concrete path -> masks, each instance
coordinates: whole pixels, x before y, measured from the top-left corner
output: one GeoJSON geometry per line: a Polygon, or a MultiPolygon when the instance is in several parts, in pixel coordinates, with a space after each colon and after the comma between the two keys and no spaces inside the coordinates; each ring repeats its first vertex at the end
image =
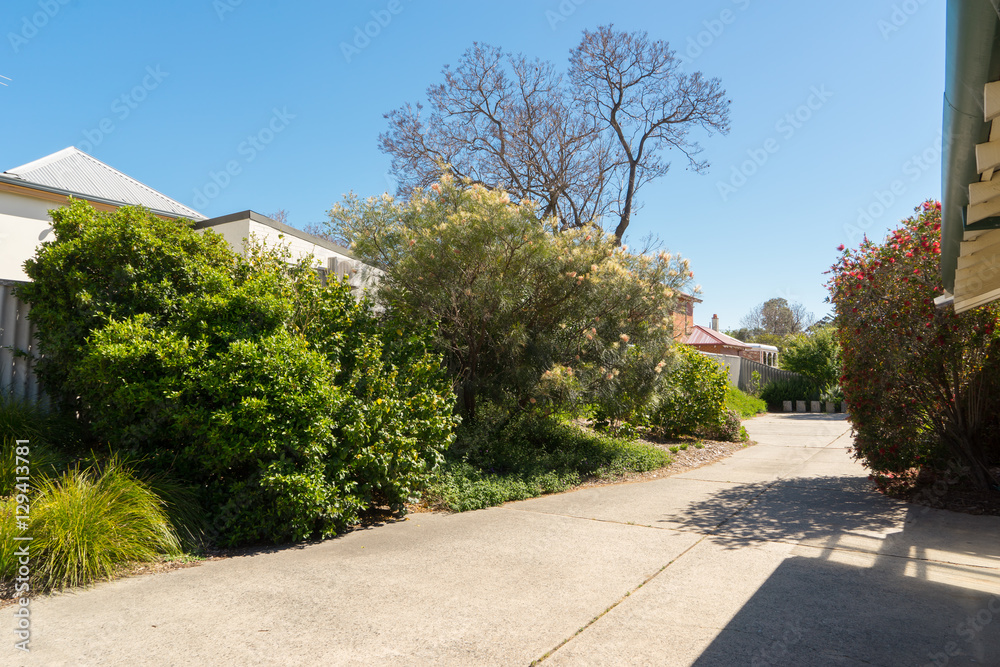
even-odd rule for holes
{"type": "Polygon", "coordinates": [[[652,482],[593,488],[460,515],[412,515],[407,521],[355,533],[317,545],[207,563],[194,568],[104,584],[87,591],[32,601],[32,653],[15,652],[11,632],[0,659],[2,665],[521,665],[542,659],[542,665],[1000,665],[1000,517],[973,517],[894,502],[871,492],[865,471],[848,455],[849,428],[840,416],[793,414],[762,416],[745,424],[759,444],[711,466],[652,482]]]}

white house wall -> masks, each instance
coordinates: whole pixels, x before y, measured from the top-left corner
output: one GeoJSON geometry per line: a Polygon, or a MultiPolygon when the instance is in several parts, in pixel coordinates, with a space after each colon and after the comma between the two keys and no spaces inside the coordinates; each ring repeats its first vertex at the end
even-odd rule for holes
{"type": "MultiPolygon", "coordinates": [[[[242,253],[244,249],[244,240],[249,236],[249,219],[244,219],[216,225],[209,228],[214,232],[222,235],[232,248],[238,252],[242,253]]],[[[196,230],[200,232],[205,230],[196,230]]]]}
{"type": "Polygon", "coordinates": [[[23,264],[28,259],[34,257],[37,247],[46,240],[52,240],[52,223],[48,211],[59,206],[52,202],[44,201],[7,192],[0,192],[0,280],[27,281],[29,277],[24,273],[23,264]]]}

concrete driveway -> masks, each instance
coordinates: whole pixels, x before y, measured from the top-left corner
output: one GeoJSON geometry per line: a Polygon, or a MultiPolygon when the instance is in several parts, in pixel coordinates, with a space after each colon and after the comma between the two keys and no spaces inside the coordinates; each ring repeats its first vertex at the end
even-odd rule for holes
{"type": "Polygon", "coordinates": [[[85,591],[32,601],[32,653],[15,652],[10,632],[0,665],[524,665],[540,660],[542,665],[1000,665],[1000,517],[974,517],[894,502],[871,491],[866,472],[848,456],[849,425],[839,416],[792,414],[761,416],[745,424],[758,444],[714,465],[656,481],[594,488],[458,515],[413,515],[406,521],[358,532],[320,544],[207,563],[198,567],[104,584],[85,591]]]}

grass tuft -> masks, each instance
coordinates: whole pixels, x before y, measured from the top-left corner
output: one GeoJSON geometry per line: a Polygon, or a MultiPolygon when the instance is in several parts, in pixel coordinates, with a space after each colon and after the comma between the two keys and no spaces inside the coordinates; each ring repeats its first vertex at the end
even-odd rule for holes
{"type": "Polygon", "coordinates": [[[33,587],[38,591],[85,585],[112,576],[119,567],[130,563],[152,561],[165,554],[176,556],[181,553],[179,541],[172,527],[164,504],[154,492],[113,457],[102,467],[95,466],[81,470],[78,465],[58,477],[43,480],[32,495],[31,518],[28,533],[32,537],[33,587]]]}

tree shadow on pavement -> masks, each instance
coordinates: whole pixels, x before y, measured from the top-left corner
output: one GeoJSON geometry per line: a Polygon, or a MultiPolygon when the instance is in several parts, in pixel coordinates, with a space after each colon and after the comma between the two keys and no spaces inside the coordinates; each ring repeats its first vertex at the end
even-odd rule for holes
{"type": "Polygon", "coordinates": [[[740,548],[755,540],[780,541],[822,538],[836,532],[867,532],[888,530],[906,516],[907,505],[884,497],[868,488],[873,487],[868,480],[854,476],[834,477],[784,479],[767,485],[753,484],[738,485],[722,489],[708,498],[692,503],[660,521],[679,523],[679,529],[713,535],[715,541],[729,548],[740,548]]]}

